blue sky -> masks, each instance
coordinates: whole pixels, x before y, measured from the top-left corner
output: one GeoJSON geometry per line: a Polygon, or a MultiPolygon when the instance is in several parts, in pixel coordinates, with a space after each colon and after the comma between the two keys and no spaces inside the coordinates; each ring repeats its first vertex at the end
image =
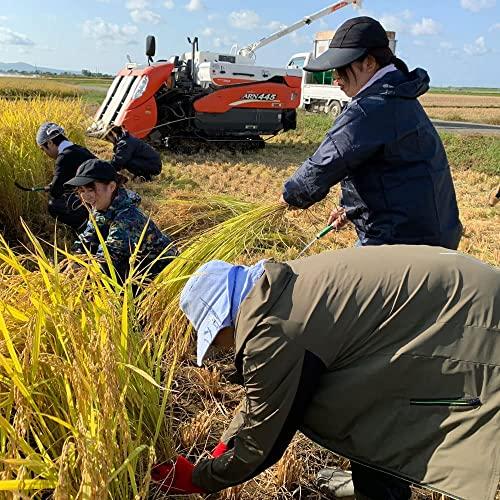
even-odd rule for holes
{"type": "MultiPolygon", "coordinates": [[[[144,62],[144,40],[147,33],[157,36],[157,57],[164,58],[189,50],[185,37],[196,35],[200,37],[200,48],[221,51],[235,44],[242,46],[276,30],[280,26],[289,24],[328,5],[329,0],[310,0],[306,2],[287,0],[255,0],[251,2],[239,0],[52,0],[48,2],[37,0],[0,0],[0,62],[22,61],[42,66],[76,70],[87,69],[113,73],[125,63],[127,53],[136,61],[144,62]]],[[[500,87],[500,6],[496,0],[364,0],[363,9],[356,11],[349,6],[257,52],[257,64],[283,66],[293,53],[310,50],[313,35],[317,31],[336,28],[345,20],[356,15],[370,15],[379,19],[386,28],[397,30],[398,54],[411,68],[421,66],[430,72],[432,85],[456,85],[500,87]]]]}

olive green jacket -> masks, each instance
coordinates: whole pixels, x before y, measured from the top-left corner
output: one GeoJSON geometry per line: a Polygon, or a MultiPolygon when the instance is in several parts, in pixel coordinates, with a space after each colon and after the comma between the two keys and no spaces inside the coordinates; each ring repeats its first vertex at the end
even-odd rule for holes
{"type": "Polygon", "coordinates": [[[280,436],[297,394],[305,352],[313,353],[326,365],[313,390],[298,430],[324,447],[350,459],[458,498],[474,500],[493,500],[500,477],[500,271],[466,255],[438,247],[394,245],[341,250],[285,263],[266,263],[264,274],[240,306],[236,326],[236,365],[243,375],[246,394],[245,402],[222,439],[233,447],[217,459],[201,461],[194,470],[193,481],[207,491],[216,491],[247,480],[259,473],[280,436]]]}

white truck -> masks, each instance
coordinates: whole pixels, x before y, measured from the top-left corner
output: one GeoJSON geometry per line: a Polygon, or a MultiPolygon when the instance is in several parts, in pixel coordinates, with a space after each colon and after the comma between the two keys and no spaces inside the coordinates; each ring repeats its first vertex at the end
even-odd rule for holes
{"type": "MultiPolygon", "coordinates": [[[[300,107],[308,111],[317,112],[323,112],[329,114],[334,118],[338,116],[344,107],[350,100],[344,92],[332,80],[332,71],[314,73],[303,71],[301,90],[301,100],[300,107]]],[[[292,56],[287,65],[287,69],[301,69],[308,64],[311,59],[319,57],[324,52],[328,49],[330,42],[334,35],[334,31],[323,31],[315,34],[313,52],[307,52],[297,53],[292,56]]],[[[391,49],[395,52],[396,46],[395,32],[387,32],[391,49]]]]}

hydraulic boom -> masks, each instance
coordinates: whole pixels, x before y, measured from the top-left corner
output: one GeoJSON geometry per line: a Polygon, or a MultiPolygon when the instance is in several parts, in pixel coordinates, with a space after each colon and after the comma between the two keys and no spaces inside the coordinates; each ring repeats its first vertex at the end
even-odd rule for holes
{"type": "Polygon", "coordinates": [[[344,7],[348,6],[350,4],[357,7],[361,6],[361,0],[343,0],[345,1],[336,2],[313,14],[305,17],[301,20],[251,44],[240,49],[237,54],[248,57],[255,57],[255,51],[262,47],[271,43],[325,16],[333,13],[344,7]]]}

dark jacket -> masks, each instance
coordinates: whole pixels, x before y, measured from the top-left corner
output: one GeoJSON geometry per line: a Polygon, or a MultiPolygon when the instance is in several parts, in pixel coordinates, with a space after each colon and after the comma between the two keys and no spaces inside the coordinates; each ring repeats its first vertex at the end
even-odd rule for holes
{"type": "Polygon", "coordinates": [[[235,363],[245,382],[245,401],[221,440],[231,448],[217,459],[200,461],[194,469],[193,482],[210,493],[248,480],[278,460],[298,429],[318,444],[353,461],[466,500],[494,500],[500,472],[500,270],[464,254],[432,246],[387,245],[345,249],[283,263],[266,262],[264,274],[239,307],[235,328],[235,363]]]}
{"type": "Polygon", "coordinates": [[[134,175],[150,177],[152,175],[157,175],[161,172],[162,166],[160,155],[155,149],[143,141],[125,132],[116,143],[114,147],[114,155],[111,163],[117,171],[122,169],[126,169],[134,175]]]}
{"type": "Polygon", "coordinates": [[[429,89],[429,77],[425,71],[419,68],[407,75],[398,70],[389,73],[355,97],[338,118],[317,150],[284,185],[284,199],[292,206],[306,208],[323,199],[334,185],[341,181],[342,196],[341,204],[346,210],[348,219],[355,225],[361,244],[425,244],[456,248],[460,239],[462,227],[460,222],[454,188],[445,151],[440,137],[417,99],[429,89]]]}
{"type": "Polygon", "coordinates": [[[52,180],[49,186],[49,193],[54,198],[60,198],[65,193],[72,191],[71,187],[64,187],[65,183],[76,176],[76,171],[83,162],[90,159],[97,158],[87,149],[77,144],[73,144],[62,151],[56,158],[54,172],[52,180]]]}
{"type": "MultiPolygon", "coordinates": [[[[177,252],[170,239],[138,208],[141,198],[137,193],[120,188],[111,205],[105,212],[92,211],[97,227],[104,240],[115,269],[122,280],[126,277],[129,269],[129,261],[137,246],[147,225],[138,254],[135,268],[146,269],[161,253],[164,257],[175,256],[177,252]]],[[[90,220],[85,230],[74,244],[73,249],[76,253],[85,253],[85,248],[105,266],[105,254],[95,227],[90,220]]],[[[171,260],[163,258],[159,261],[149,270],[151,274],[156,274],[171,260]]]]}

